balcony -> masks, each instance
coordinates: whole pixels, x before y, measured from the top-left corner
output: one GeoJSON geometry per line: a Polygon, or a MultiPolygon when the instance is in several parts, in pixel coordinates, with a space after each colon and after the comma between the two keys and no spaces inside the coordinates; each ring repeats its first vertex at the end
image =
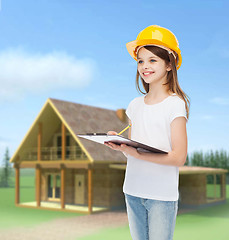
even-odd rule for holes
{"type": "MultiPolygon", "coordinates": [[[[52,160],[56,161],[57,160],[62,160],[62,147],[42,147],[41,150],[41,160],[47,161],[52,160]]],[[[86,155],[82,150],[80,147],[74,146],[68,146],[70,147],[65,147],[66,151],[65,159],[68,160],[84,160],[88,159],[86,155]]],[[[33,147],[35,148],[27,148],[23,151],[22,158],[23,160],[32,161],[37,160],[38,151],[37,147],[33,147]]]]}

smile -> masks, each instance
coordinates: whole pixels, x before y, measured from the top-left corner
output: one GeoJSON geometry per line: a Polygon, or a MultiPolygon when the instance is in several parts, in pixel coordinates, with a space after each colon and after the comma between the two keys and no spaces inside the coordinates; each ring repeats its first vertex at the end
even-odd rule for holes
{"type": "Polygon", "coordinates": [[[155,72],[144,72],[143,75],[146,76],[153,74],[155,72]]]}

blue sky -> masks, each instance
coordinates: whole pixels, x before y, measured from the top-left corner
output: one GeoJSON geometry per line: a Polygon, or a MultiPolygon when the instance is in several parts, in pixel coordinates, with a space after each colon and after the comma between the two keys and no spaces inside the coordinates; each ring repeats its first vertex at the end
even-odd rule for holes
{"type": "Polygon", "coordinates": [[[12,156],[35,119],[48,97],[111,109],[126,108],[131,100],[136,96],[140,96],[135,87],[136,62],[131,58],[126,49],[126,43],[135,40],[139,32],[149,25],[155,24],[170,29],[177,37],[179,42],[183,60],[182,65],[178,72],[178,77],[181,87],[191,100],[190,119],[187,125],[188,139],[188,152],[191,153],[196,150],[204,151],[222,149],[229,151],[229,80],[228,74],[229,56],[228,1],[157,1],[150,0],[142,1],[129,0],[125,1],[103,1],[51,0],[47,1],[21,0],[1,0],[0,27],[1,32],[0,43],[0,107],[1,111],[0,128],[0,159],[2,159],[7,146],[12,156]]]}

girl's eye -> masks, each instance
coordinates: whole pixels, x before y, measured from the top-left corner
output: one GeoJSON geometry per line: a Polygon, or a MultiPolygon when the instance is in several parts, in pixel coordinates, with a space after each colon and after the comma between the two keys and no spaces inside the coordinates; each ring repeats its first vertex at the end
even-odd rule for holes
{"type": "MultiPolygon", "coordinates": [[[[156,62],[156,60],[152,59],[151,58],[150,62],[156,62]]],[[[140,64],[144,61],[141,60],[139,60],[138,63],[140,64]]]]}

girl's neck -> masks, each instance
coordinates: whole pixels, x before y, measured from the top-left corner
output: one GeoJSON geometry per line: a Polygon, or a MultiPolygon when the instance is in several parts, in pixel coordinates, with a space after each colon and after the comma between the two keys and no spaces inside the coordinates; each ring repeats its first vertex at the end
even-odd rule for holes
{"type": "Polygon", "coordinates": [[[172,94],[169,90],[167,85],[162,85],[162,84],[160,81],[159,84],[149,85],[149,92],[147,94],[147,99],[151,101],[155,101],[163,99],[167,97],[172,94]]]}

